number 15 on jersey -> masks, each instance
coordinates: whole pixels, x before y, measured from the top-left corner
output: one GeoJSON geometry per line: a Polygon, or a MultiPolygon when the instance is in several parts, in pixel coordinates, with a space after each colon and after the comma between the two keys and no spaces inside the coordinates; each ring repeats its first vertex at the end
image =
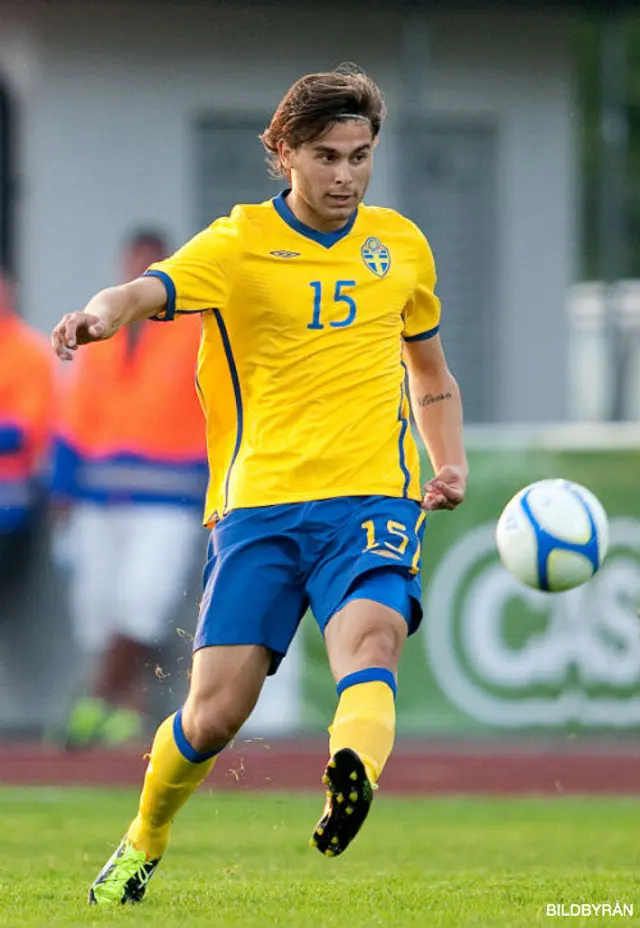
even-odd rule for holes
{"type": "Polygon", "coordinates": [[[331,328],[344,328],[351,325],[355,320],[357,312],[356,302],[353,297],[348,291],[356,286],[356,282],[352,280],[337,280],[333,293],[333,303],[332,312],[327,308],[323,311],[323,285],[321,281],[313,281],[309,283],[313,291],[313,309],[312,320],[307,327],[312,330],[320,330],[325,328],[325,316],[332,316],[328,324],[331,328]],[[343,310],[342,314],[337,311],[338,307],[343,310]]]}

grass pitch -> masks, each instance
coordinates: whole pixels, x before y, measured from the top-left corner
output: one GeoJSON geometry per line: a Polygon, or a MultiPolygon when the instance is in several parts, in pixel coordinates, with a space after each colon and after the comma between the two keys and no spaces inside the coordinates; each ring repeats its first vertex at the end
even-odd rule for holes
{"type": "Polygon", "coordinates": [[[604,924],[640,925],[640,803],[632,800],[560,799],[545,800],[395,799],[379,794],[363,831],[343,857],[328,860],[308,847],[307,841],[322,807],[322,792],[313,797],[246,794],[199,793],[179,815],[170,849],[151,883],[144,904],[108,910],[87,906],[87,887],[120,838],[136,807],[137,792],[13,788],[0,790],[0,926],[102,926],[139,925],[224,928],[293,928],[341,928],[471,926],[524,926],[558,923],[546,914],[548,903],[614,903],[634,905],[633,917],[571,917],[569,925],[604,924]]]}

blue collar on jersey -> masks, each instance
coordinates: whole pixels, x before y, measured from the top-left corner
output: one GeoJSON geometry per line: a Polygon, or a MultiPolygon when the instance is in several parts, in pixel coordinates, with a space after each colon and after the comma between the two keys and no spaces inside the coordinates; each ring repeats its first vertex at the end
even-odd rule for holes
{"type": "Polygon", "coordinates": [[[337,230],[329,232],[321,232],[307,225],[296,217],[284,199],[291,192],[289,187],[272,200],[274,207],[281,218],[298,233],[310,239],[327,248],[331,247],[346,236],[351,230],[357,217],[357,209],[353,212],[346,225],[337,230]]]}

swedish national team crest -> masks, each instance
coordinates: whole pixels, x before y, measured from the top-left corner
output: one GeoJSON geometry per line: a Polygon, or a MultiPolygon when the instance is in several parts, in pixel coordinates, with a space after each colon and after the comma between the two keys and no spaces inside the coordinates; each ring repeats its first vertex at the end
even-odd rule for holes
{"type": "Polygon", "coordinates": [[[362,258],[366,266],[370,270],[377,276],[381,278],[385,276],[389,269],[391,261],[389,249],[384,245],[376,237],[371,237],[366,240],[361,249],[362,258]]]}

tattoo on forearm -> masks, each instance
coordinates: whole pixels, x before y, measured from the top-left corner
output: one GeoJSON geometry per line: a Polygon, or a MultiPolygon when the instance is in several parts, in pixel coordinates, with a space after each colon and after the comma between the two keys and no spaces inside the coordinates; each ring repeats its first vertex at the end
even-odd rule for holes
{"type": "Polygon", "coordinates": [[[453,395],[449,392],[436,395],[431,394],[427,394],[418,400],[419,406],[424,407],[440,402],[450,399],[453,395]]]}

